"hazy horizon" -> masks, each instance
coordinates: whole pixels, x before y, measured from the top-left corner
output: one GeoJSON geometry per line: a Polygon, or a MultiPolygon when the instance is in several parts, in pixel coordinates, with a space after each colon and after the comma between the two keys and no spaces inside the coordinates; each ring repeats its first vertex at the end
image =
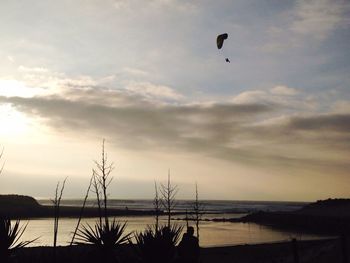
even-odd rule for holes
{"type": "Polygon", "coordinates": [[[165,183],[169,168],[172,180],[179,188],[178,199],[193,199],[196,181],[201,199],[225,200],[313,201],[329,198],[349,198],[350,144],[350,2],[341,0],[235,1],[224,0],[214,1],[155,0],[149,1],[121,0],[98,0],[48,2],[43,0],[18,2],[4,0],[0,4],[0,58],[0,147],[5,149],[0,165],[5,164],[0,179],[0,194],[9,193],[53,197],[57,182],[68,178],[63,198],[84,197],[95,160],[100,158],[102,139],[106,139],[106,150],[109,160],[115,164],[114,178],[109,190],[111,198],[129,199],[152,198],[154,194],[154,181],[165,183]],[[216,36],[223,33],[229,34],[221,50],[216,47],[216,36]]]}

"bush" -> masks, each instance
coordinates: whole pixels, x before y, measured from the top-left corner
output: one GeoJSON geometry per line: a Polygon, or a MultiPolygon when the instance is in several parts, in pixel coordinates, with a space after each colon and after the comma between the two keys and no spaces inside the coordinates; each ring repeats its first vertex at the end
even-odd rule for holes
{"type": "Polygon", "coordinates": [[[179,241],[180,237],[183,227],[175,224],[170,227],[166,226],[162,226],[158,228],[155,226],[151,227],[149,226],[144,232],[138,233],[135,236],[136,241],[137,245],[137,252],[141,262],[146,263],[171,262],[174,258],[176,254],[176,246],[179,241]]]}
{"type": "Polygon", "coordinates": [[[23,241],[19,242],[19,241],[23,234],[27,226],[27,224],[20,226],[20,220],[16,220],[14,224],[12,224],[10,219],[6,219],[0,218],[0,262],[7,262],[12,253],[16,250],[20,248],[22,248],[35,241],[36,239],[35,240],[27,241],[23,241]]]}
{"type": "Polygon", "coordinates": [[[93,227],[87,224],[86,226],[83,225],[81,229],[78,230],[77,236],[77,240],[74,244],[92,244],[105,249],[113,249],[117,248],[121,245],[127,243],[131,234],[131,233],[124,235],[125,230],[126,226],[126,223],[123,224],[113,219],[113,221],[106,224],[105,222],[101,223],[98,221],[93,227]]]}

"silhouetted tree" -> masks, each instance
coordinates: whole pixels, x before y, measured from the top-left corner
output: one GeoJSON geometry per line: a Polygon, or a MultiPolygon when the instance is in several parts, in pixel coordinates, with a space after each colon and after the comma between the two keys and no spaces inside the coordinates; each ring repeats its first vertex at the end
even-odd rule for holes
{"type": "MultiPolygon", "coordinates": [[[[2,163],[0,170],[0,176],[2,172],[4,167],[4,163],[2,163]]],[[[5,149],[2,149],[0,155],[0,159],[1,161],[3,154],[3,150],[5,149]]]]}
{"type": "Polygon", "coordinates": [[[165,185],[161,184],[161,186],[160,191],[162,196],[161,201],[161,203],[167,215],[167,225],[169,229],[171,225],[171,215],[173,211],[177,204],[175,198],[178,191],[178,189],[176,185],[174,187],[171,183],[170,178],[170,169],[168,172],[168,177],[167,184],[165,185]]]}
{"type": "Polygon", "coordinates": [[[199,227],[200,221],[204,212],[204,206],[199,201],[198,186],[196,181],[195,188],[195,200],[193,206],[193,211],[194,219],[196,226],[197,237],[199,241],[199,232],[200,228],[199,227]]]}
{"type": "Polygon", "coordinates": [[[158,230],[159,224],[159,218],[161,210],[161,201],[159,197],[158,191],[158,187],[156,181],[154,182],[155,190],[155,196],[153,202],[154,209],[155,215],[155,221],[156,219],[155,226],[156,230],[158,230]]]}
{"type": "Polygon", "coordinates": [[[96,194],[96,198],[98,209],[99,220],[100,226],[102,223],[102,217],[103,219],[102,213],[101,194],[100,185],[98,181],[94,172],[93,173],[93,186],[94,190],[91,190],[96,194]]]}
{"type": "Polygon", "coordinates": [[[59,190],[60,184],[60,182],[57,183],[55,192],[55,196],[54,200],[52,200],[54,207],[54,238],[53,247],[54,257],[54,261],[56,261],[56,256],[57,238],[58,232],[59,220],[60,204],[64,189],[67,178],[65,178],[60,189],[59,190]]]}
{"type": "MultiPolygon", "coordinates": [[[[107,193],[107,189],[111,182],[113,178],[110,175],[114,168],[114,164],[112,163],[108,163],[108,160],[107,155],[105,151],[105,140],[103,139],[102,147],[101,162],[95,161],[96,169],[93,169],[93,172],[102,192],[103,201],[104,209],[104,218],[106,226],[108,227],[109,222],[108,221],[108,207],[107,203],[108,199],[107,193]]],[[[98,194],[96,195],[99,195],[99,190],[95,189],[98,194]]]]}
{"type": "Polygon", "coordinates": [[[96,195],[99,212],[99,221],[92,225],[87,224],[82,226],[78,229],[76,235],[77,237],[73,244],[93,244],[97,249],[98,247],[96,262],[118,262],[115,253],[121,245],[129,242],[129,237],[132,233],[124,234],[127,224],[118,222],[115,218],[109,221],[108,216],[108,195],[107,190],[113,178],[109,177],[114,168],[113,163],[108,163],[108,160],[104,145],[105,141],[103,139],[102,148],[101,161],[99,162],[95,161],[96,169],[93,169],[93,174],[90,182],[96,195]]]}

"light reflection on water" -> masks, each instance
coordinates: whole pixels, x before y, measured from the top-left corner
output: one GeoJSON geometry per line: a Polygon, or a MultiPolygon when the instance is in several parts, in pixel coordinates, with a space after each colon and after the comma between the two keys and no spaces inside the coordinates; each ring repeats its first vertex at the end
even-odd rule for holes
{"type": "MultiPolygon", "coordinates": [[[[204,247],[243,244],[250,244],[283,241],[288,240],[292,237],[303,239],[315,239],[322,238],[322,236],[305,234],[301,235],[297,233],[279,231],[266,227],[255,224],[222,222],[217,222],[203,221],[200,225],[200,245],[204,247]]],[[[31,240],[40,237],[38,240],[31,244],[31,246],[52,246],[53,242],[53,219],[34,219],[30,220],[27,228],[23,235],[21,240],[31,240]]],[[[68,245],[70,241],[77,222],[77,218],[62,218],[59,222],[58,245],[68,245]]],[[[119,220],[123,222],[127,221],[127,227],[126,232],[136,231],[139,232],[144,230],[146,226],[154,223],[154,217],[149,216],[137,217],[118,217],[119,220]]],[[[81,224],[94,224],[97,220],[97,218],[91,218],[87,219],[83,219],[81,224]]],[[[173,221],[179,224],[185,224],[185,221],[173,221]]],[[[161,218],[161,223],[165,224],[166,220],[161,218]]]]}

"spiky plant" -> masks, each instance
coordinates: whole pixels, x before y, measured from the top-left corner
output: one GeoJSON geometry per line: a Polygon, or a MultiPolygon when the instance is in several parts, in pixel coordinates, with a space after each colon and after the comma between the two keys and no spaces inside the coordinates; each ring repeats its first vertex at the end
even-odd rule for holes
{"type": "Polygon", "coordinates": [[[127,224],[125,223],[121,223],[115,219],[107,224],[104,222],[100,223],[98,220],[94,226],[88,224],[81,227],[76,234],[77,238],[76,239],[75,244],[91,244],[104,249],[113,249],[117,248],[121,245],[127,243],[131,234],[131,233],[124,234],[127,224]]]}
{"type": "Polygon", "coordinates": [[[35,241],[36,239],[29,241],[23,241],[19,242],[19,241],[27,227],[28,223],[24,225],[20,226],[20,220],[17,220],[12,224],[10,219],[8,219],[0,218],[0,261],[3,262],[7,262],[6,261],[13,251],[17,249],[22,248],[35,241]]]}
{"type": "Polygon", "coordinates": [[[171,262],[175,255],[175,247],[179,241],[180,237],[183,227],[175,224],[170,227],[164,226],[159,227],[155,226],[148,226],[145,231],[140,233],[136,233],[135,238],[137,245],[137,251],[142,263],[146,263],[171,262]]]}

